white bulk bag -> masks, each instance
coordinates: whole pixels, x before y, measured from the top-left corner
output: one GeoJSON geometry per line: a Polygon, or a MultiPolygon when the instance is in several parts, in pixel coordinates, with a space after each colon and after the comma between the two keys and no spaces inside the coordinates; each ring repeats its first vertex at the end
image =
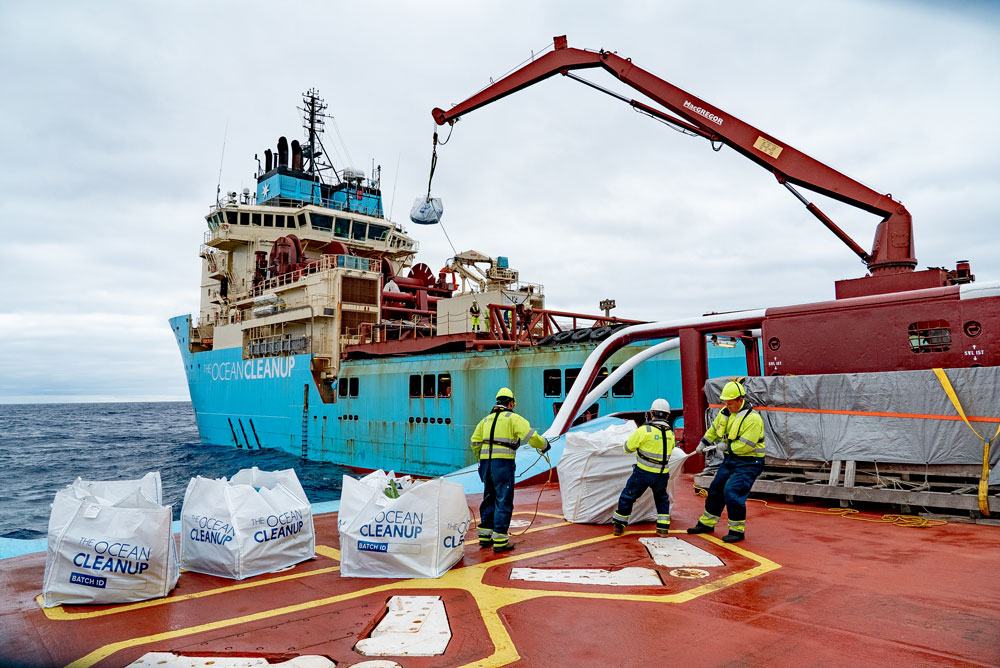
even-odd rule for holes
{"type": "Polygon", "coordinates": [[[427,225],[435,224],[439,223],[443,215],[443,204],[441,198],[434,198],[418,197],[415,201],[411,209],[410,216],[411,221],[418,224],[427,225]]]}
{"type": "Polygon", "coordinates": [[[440,577],[463,556],[465,535],[471,521],[463,487],[440,478],[401,485],[398,498],[390,498],[384,491],[390,480],[396,480],[392,474],[377,471],[360,480],[344,476],[338,521],[341,555],[341,575],[347,577],[374,577],[379,578],[440,577]]]}
{"type": "MultiPolygon", "coordinates": [[[[557,466],[561,494],[563,514],[567,521],[578,523],[610,524],[621,493],[636,463],[636,454],[624,452],[623,445],[636,428],[636,423],[629,421],[595,432],[567,432],[565,439],[565,447],[557,466]]],[[[634,504],[630,517],[630,524],[655,521],[657,514],[651,491],[647,489],[634,504]]],[[[668,482],[668,491],[672,500],[674,487],[686,455],[679,447],[674,447],[669,462],[670,478],[668,482]]]]}
{"type": "Polygon", "coordinates": [[[118,481],[85,481],[79,479],[56,494],[50,517],[43,589],[43,603],[46,608],[64,604],[105,604],[135,602],[165,596],[175,587],[179,574],[175,544],[171,528],[173,506],[161,505],[161,480],[158,472],[150,472],[140,480],[118,481]]]}
{"type": "Polygon", "coordinates": [[[315,557],[315,535],[310,504],[293,469],[268,472],[255,468],[240,471],[231,478],[210,479],[199,476],[191,480],[186,491],[181,512],[181,567],[187,570],[236,579],[242,579],[285,568],[315,557]]]}

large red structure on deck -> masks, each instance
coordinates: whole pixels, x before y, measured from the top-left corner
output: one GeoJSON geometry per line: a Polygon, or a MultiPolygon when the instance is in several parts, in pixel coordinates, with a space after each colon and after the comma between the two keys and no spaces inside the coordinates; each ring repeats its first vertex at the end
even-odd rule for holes
{"type": "MultiPolygon", "coordinates": [[[[959,261],[953,271],[937,267],[915,272],[911,215],[899,201],[866,186],[705,101],[640,68],[629,59],[604,50],[594,51],[569,47],[565,36],[554,38],[554,50],[534,60],[446,111],[436,107],[432,113],[437,124],[454,123],[466,114],[559,73],[618,98],[642,112],[715,143],[726,145],[770,172],[867,265],[869,276],[836,282],[836,301],[771,309],[750,316],[734,312],[731,318],[709,318],[688,324],[668,323],[662,327],[644,327],[634,334],[623,333],[601,353],[606,357],[630,342],[677,336],[680,342],[685,431],[701,436],[707,404],[702,389],[707,376],[706,335],[738,337],[746,345],[749,374],[809,374],[894,371],[943,367],[992,366],[1000,364],[1000,335],[988,325],[1000,321],[1000,288],[963,291],[961,286],[974,280],[968,261],[959,261]],[[808,201],[795,186],[816,192],[880,217],[870,252],[860,246],[812,202],[808,201]],[[574,75],[571,71],[600,68],[661,105],[662,109],[624,96],[574,75]],[[760,329],[759,342],[751,333],[760,329]]],[[[596,382],[599,362],[589,381],[596,382]]]]}

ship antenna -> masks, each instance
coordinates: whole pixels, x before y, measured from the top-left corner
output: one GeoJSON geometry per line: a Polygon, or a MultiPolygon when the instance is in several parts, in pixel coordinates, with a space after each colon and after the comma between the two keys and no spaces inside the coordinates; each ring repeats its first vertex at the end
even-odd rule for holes
{"type": "Polygon", "coordinates": [[[227,140],[229,119],[227,121],[224,133],[224,139],[222,149],[222,154],[220,158],[220,165],[217,183],[217,199],[216,203],[217,207],[221,204],[220,196],[221,192],[221,176],[223,167],[226,142],[227,140]]]}

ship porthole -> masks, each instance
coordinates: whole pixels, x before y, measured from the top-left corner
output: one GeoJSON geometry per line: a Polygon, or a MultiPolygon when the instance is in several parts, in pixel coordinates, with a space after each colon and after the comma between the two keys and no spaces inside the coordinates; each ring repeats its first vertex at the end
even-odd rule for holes
{"type": "Polygon", "coordinates": [[[445,424],[451,424],[451,419],[449,418],[445,418],[445,424]]]}
{"type": "Polygon", "coordinates": [[[410,416],[408,421],[409,421],[410,424],[413,424],[414,422],[414,417],[412,416],[410,416]]]}

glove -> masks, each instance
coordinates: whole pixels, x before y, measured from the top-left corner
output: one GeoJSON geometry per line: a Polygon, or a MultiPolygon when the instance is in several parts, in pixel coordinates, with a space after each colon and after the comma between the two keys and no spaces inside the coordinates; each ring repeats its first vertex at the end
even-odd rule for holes
{"type": "Polygon", "coordinates": [[[713,449],[716,447],[705,440],[703,438],[696,447],[694,453],[695,454],[699,454],[703,453],[707,449],[713,449]]]}
{"type": "Polygon", "coordinates": [[[539,451],[543,454],[547,453],[552,448],[551,443],[547,442],[546,445],[539,451]]]}

